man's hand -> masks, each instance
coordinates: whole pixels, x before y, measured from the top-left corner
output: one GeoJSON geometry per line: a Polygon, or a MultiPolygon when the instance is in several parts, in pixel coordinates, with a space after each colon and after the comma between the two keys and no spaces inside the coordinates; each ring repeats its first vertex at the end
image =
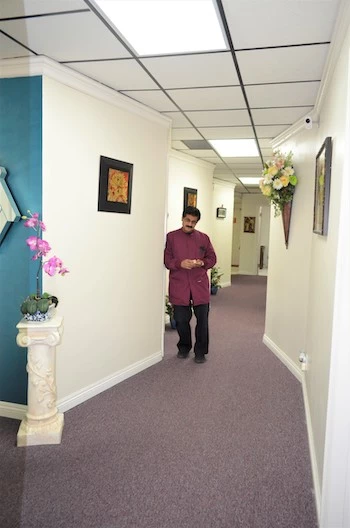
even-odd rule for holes
{"type": "Polygon", "coordinates": [[[204,266],[204,262],[202,260],[198,259],[186,259],[181,262],[181,267],[185,269],[191,269],[200,267],[204,266]]]}

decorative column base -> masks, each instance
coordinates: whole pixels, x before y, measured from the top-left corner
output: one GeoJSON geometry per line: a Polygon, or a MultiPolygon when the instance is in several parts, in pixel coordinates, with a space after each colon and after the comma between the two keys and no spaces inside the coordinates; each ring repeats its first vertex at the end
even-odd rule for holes
{"type": "Polygon", "coordinates": [[[17,324],[18,331],[17,342],[19,346],[28,348],[27,370],[28,374],[28,407],[26,415],[20,426],[17,436],[17,447],[36,445],[60,444],[61,440],[64,422],[63,414],[58,412],[56,404],[56,375],[55,371],[56,355],[56,346],[60,343],[63,330],[63,320],[61,316],[54,315],[51,319],[44,322],[29,322],[23,319],[17,324]]]}
{"type": "Polygon", "coordinates": [[[17,446],[20,447],[39,445],[60,444],[61,441],[64,423],[64,415],[61,413],[57,413],[54,421],[48,424],[42,423],[36,423],[30,424],[26,418],[22,421],[17,434],[17,446]]]}

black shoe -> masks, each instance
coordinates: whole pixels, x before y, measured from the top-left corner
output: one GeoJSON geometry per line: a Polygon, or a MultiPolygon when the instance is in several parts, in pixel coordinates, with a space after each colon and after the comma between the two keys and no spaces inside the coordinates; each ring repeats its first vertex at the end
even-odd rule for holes
{"type": "Polygon", "coordinates": [[[199,363],[203,363],[206,362],[206,358],[203,356],[195,356],[194,360],[195,362],[201,364],[199,363]]]}
{"type": "Polygon", "coordinates": [[[179,358],[183,358],[181,359],[188,358],[189,354],[188,352],[184,352],[178,351],[177,356],[179,358]]]}

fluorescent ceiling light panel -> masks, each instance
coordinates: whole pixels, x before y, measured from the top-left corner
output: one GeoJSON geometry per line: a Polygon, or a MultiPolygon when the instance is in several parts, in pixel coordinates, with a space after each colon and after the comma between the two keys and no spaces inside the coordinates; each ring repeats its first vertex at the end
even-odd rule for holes
{"type": "Polygon", "coordinates": [[[119,32],[139,55],[158,55],[218,50],[224,50],[228,48],[213,0],[95,0],[95,3],[108,18],[119,32]]]}
{"type": "Polygon", "coordinates": [[[258,177],[240,177],[239,180],[240,180],[242,184],[247,185],[259,185],[260,179],[262,178],[258,177]]]}
{"type": "Polygon", "coordinates": [[[260,156],[254,139],[225,139],[221,140],[207,140],[219,154],[220,156],[225,157],[253,157],[260,156]]]}

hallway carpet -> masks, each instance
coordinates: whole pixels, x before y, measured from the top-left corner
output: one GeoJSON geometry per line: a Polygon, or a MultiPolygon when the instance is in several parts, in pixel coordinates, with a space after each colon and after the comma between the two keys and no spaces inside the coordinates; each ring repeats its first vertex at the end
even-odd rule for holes
{"type": "Polygon", "coordinates": [[[317,527],[301,385],[262,343],[266,286],[266,277],[237,276],[232,277],[232,286],[219,291],[218,296],[212,296],[210,317],[211,341],[207,363],[198,365],[191,359],[176,358],[177,332],[167,327],[165,333],[165,357],[163,361],[66,413],[62,445],[15,448],[18,421],[0,418],[0,527],[5,528],[310,528],[317,527]]]}

